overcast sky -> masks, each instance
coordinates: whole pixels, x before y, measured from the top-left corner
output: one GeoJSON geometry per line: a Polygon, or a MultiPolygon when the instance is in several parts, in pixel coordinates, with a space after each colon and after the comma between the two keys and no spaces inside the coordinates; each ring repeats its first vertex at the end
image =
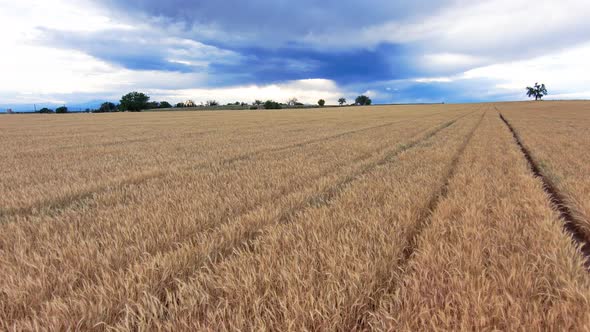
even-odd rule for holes
{"type": "Polygon", "coordinates": [[[117,101],[123,93],[136,90],[148,93],[153,99],[177,102],[192,99],[198,102],[214,99],[223,102],[268,99],[283,101],[295,96],[302,102],[314,103],[321,97],[331,104],[341,97],[352,99],[363,92],[379,103],[406,102],[458,102],[525,99],[524,88],[538,81],[546,83],[552,98],[590,98],[590,5],[587,0],[482,0],[367,0],[361,1],[337,0],[207,0],[105,0],[0,0],[0,105],[63,104],[90,104],[105,100],[117,101]]]}

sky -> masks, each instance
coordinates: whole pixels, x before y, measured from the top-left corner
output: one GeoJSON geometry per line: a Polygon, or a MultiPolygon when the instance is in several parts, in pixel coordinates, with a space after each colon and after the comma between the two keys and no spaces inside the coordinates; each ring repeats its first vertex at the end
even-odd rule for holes
{"type": "Polygon", "coordinates": [[[33,105],[70,105],[94,107],[104,101],[118,101],[123,94],[132,91],[146,92],[154,100],[176,103],[190,99],[198,103],[213,99],[223,103],[272,99],[283,103],[293,97],[304,103],[315,103],[321,98],[334,105],[341,96],[351,101],[359,94],[368,95],[377,103],[504,101],[526,99],[525,87],[540,82],[547,84],[550,99],[590,99],[590,6],[586,0],[487,0],[368,0],[362,1],[340,0],[207,0],[18,0],[0,0],[0,108],[31,109],[33,105]]]}

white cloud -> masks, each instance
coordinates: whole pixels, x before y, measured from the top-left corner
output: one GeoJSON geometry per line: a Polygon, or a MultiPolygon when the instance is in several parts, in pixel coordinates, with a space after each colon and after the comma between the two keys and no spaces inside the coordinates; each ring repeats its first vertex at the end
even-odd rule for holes
{"type": "Polygon", "coordinates": [[[4,96],[1,103],[17,103],[38,100],[56,101],[55,95],[62,95],[58,101],[63,102],[64,95],[87,94],[103,94],[107,96],[112,96],[124,91],[149,88],[156,86],[163,88],[177,88],[183,86],[193,86],[201,84],[207,78],[204,74],[129,70],[104,62],[78,51],[64,50],[24,45],[13,45],[8,52],[3,52],[0,56],[0,71],[3,77],[0,81],[0,90],[4,96]]]}
{"type": "MultiPolygon", "coordinates": [[[[333,81],[321,79],[300,80],[268,85],[248,85],[219,88],[190,88],[206,85],[208,74],[147,70],[132,70],[99,59],[79,50],[66,49],[40,44],[36,41],[44,38],[42,34],[54,29],[63,32],[100,34],[104,31],[121,31],[121,38],[127,38],[127,33],[148,28],[137,25],[133,28],[102,16],[99,8],[89,7],[90,3],[75,3],[59,0],[55,1],[29,0],[17,3],[0,0],[4,10],[0,13],[0,40],[4,48],[0,55],[0,72],[2,76],[0,83],[0,104],[43,103],[58,104],[79,101],[84,98],[117,100],[123,92],[137,90],[145,91],[155,99],[176,102],[192,99],[198,102],[214,99],[224,103],[238,100],[250,102],[256,99],[273,99],[282,102],[294,97],[305,103],[316,103],[321,97],[329,103],[334,103],[343,95],[342,91],[333,81]]],[[[190,66],[208,66],[207,58],[215,58],[218,62],[235,55],[194,41],[175,37],[167,37],[155,30],[150,33],[150,40],[154,39],[163,46],[178,45],[183,46],[169,52],[169,61],[190,66]]]]}
{"type": "Polygon", "coordinates": [[[289,99],[295,97],[301,102],[305,103],[314,104],[320,99],[326,100],[327,104],[336,104],[338,99],[343,96],[352,95],[354,93],[346,92],[342,89],[333,81],[324,79],[306,79],[302,80],[295,80],[277,84],[261,85],[249,85],[207,89],[189,89],[167,90],[151,90],[153,96],[157,99],[167,99],[176,102],[191,99],[197,103],[204,102],[208,100],[216,100],[222,103],[235,102],[235,101],[252,102],[257,99],[262,100],[272,99],[279,102],[285,102],[289,99]]]}
{"type": "MultiPolygon", "coordinates": [[[[2,47],[0,54],[0,103],[7,104],[42,102],[49,103],[63,103],[71,101],[81,101],[79,96],[92,96],[96,98],[115,99],[122,93],[133,90],[144,90],[156,87],[163,89],[178,89],[182,87],[204,85],[208,75],[202,71],[191,73],[149,70],[132,70],[99,59],[84,52],[84,46],[80,50],[66,49],[39,42],[44,40],[48,31],[99,35],[105,31],[119,31],[123,38],[136,30],[149,29],[133,22],[133,26],[116,21],[110,18],[91,2],[83,0],[76,2],[61,0],[27,0],[19,2],[0,0],[0,40],[2,47]]],[[[188,63],[192,66],[207,66],[207,58],[223,59],[233,54],[193,41],[175,37],[168,37],[153,31],[148,34],[158,40],[161,47],[172,47],[169,55],[169,62],[188,63]],[[173,49],[174,44],[181,47],[173,49]]]]}
{"type": "Polygon", "coordinates": [[[484,64],[489,62],[489,60],[483,57],[457,53],[434,53],[432,54],[426,54],[418,57],[416,65],[423,70],[432,72],[449,71],[454,71],[461,70],[465,68],[472,68],[479,65],[484,64]]]}
{"type": "Polygon", "coordinates": [[[536,82],[542,82],[548,85],[550,94],[553,90],[557,96],[564,97],[588,90],[588,79],[585,73],[590,72],[590,64],[588,60],[590,56],[590,42],[567,50],[537,57],[527,60],[500,63],[473,69],[466,72],[462,75],[462,79],[486,79],[496,82],[494,89],[501,91],[523,92],[526,86],[530,86],[536,82]]]}
{"type": "MultiPolygon", "coordinates": [[[[206,69],[213,58],[217,63],[239,58],[238,54],[185,38],[189,32],[181,26],[159,17],[144,21],[109,13],[98,2],[90,0],[0,0],[0,74],[0,104],[36,101],[59,103],[73,100],[79,96],[116,99],[120,94],[132,90],[141,90],[151,93],[155,98],[181,101],[189,98],[199,101],[214,99],[224,102],[271,98],[282,102],[294,96],[307,103],[313,103],[322,98],[333,104],[341,96],[349,98],[355,95],[330,80],[314,79],[263,85],[246,85],[209,89],[201,88],[209,79],[205,70],[189,73],[149,70],[132,70],[105,60],[112,54],[91,56],[88,48],[97,46],[83,43],[85,36],[95,41],[104,32],[120,32],[121,43],[113,48],[114,55],[123,55],[123,60],[132,62],[147,49],[166,48],[160,51],[161,58],[178,65],[206,69]],[[64,45],[41,43],[48,40],[48,30],[82,36],[70,41],[77,50],[63,49],[64,45]],[[143,47],[121,49],[129,41],[134,41],[143,47]],[[143,40],[136,37],[144,35],[148,36],[143,40]]],[[[353,23],[340,25],[335,29],[312,31],[296,41],[304,48],[314,45],[325,52],[331,49],[373,47],[385,42],[403,45],[403,49],[391,56],[409,56],[411,70],[418,69],[420,73],[397,84],[459,84],[469,91],[468,81],[479,87],[471,92],[489,97],[503,95],[524,98],[523,87],[541,81],[546,83],[553,98],[577,98],[588,95],[588,83],[584,73],[590,72],[590,43],[590,7],[587,0],[538,0],[532,4],[524,0],[493,0],[487,1],[455,0],[451,5],[437,10],[425,11],[426,15],[396,15],[403,18],[362,27],[353,23]],[[485,89],[477,82],[485,82],[485,89]]],[[[323,64],[306,59],[286,59],[284,69],[292,71],[311,72],[323,64]]],[[[378,99],[383,92],[373,88],[364,93],[378,99]]],[[[210,28],[216,31],[223,28],[210,22],[210,28]]],[[[100,41],[112,45],[109,38],[100,41]]],[[[366,90],[369,84],[357,90],[366,90]]]]}
{"type": "Polygon", "coordinates": [[[389,85],[409,89],[417,83],[421,84],[444,85],[449,89],[455,89],[457,95],[476,100],[523,100],[527,98],[524,92],[526,86],[530,86],[537,82],[546,83],[550,94],[545,98],[550,99],[577,99],[590,98],[590,91],[587,78],[585,73],[590,72],[590,42],[563,50],[558,50],[552,53],[523,60],[509,61],[504,61],[489,65],[481,66],[451,75],[413,78],[380,83],[384,85],[389,85]]]}
{"type": "Polygon", "coordinates": [[[304,41],[318,45],[329,45],[333,47],[354,47],[360,45],[370,48],[385,42],[399,44],[410,44],[416,47],[416,51],[470,55],[472,56],[493,53],[497,55],[500,50],[523,53],[523,48],[550,48],[563,42],[568,43],[590,39],[590,19],[590,7],[587,0],[537,0],[533,3],[527,0],[494,0],[484,1],[458,0],[438,11],[424,11],[429,14],[418,16],[412,16],[405,20],[401,19],[359,28],[355,27],[325,34],[309,34],[304,41]]]}
{"type": "Polygon", "coordinates": [[[447,83],[451,82],[455,80],[455,78],[449,77],[430,77],[426,78],[419,78],[411,80],[412,81],[418,83],[447,83]]]}

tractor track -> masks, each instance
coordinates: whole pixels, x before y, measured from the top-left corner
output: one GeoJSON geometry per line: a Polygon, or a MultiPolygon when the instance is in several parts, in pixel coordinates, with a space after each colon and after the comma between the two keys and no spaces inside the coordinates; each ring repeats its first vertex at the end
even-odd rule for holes
{"type": "MultiPolygon", "coordinates": [[[[404,145],[392,151],[382,158],[359,169],[344,177],[336,183],[326,188],[317,194],[310,197],[300,204],[278,215],[274,222],[263,226],[259,228],[246,231],[239,248],[233,246],[226,248],[219,248],[217,252],[208,255],[209,259],[208,264],[218,264],[232,257],[241,250],[252,251],[255,242],[263,234],[262,230],[269,226],[293,223],[298,218],[300,213],[308,209],[331,205],[338,198],[340,193],[347,189],[351,185],[379,167],[393,162],[400,153],[411,149],[435,136],[444,129],[450,127],[455,124],[461,119],[474,113],[470,112],[454,119],[443,123],[432,130],[422,137],[411,141],[404,145]]],[[[166,309],[163,313],[161,319],[165,320],[168,316],[167,310],[179,304],[177,298],[168,296],[177,292],[178,285],[171,289],[167,289],[165,293],[159,294],[155,296],[166,309]]],[[[201,267],[208,271],[209,267],[201,267]]]]}
{"type": "MultiPolygon", "coordinates": [[[[341,190],[360,177],[377,167],[389,163],[397,155],[434,136],[442,130],[452,125],[461,119],[474,113],[472,112],[458,116],[448,121],[444,121],[432,127],[422,130],[411,137],[408,143],[401,145],[390,151],[383,158],[363,166],[339,181],[325,190],[309,197],[301,203],[286,211],[278,215],[276,223],[279,224],[292,221],[296,216],[298,212],[309,208],[329,204],[341,190]]],[[[384,145],[353,160],[351,164],[360,164],[368,159],[374,154],[378,154],[387,151],[390,145],[384,145]]],[[[311,180],[317,180],[338,169],[346,165],[334,165],[311,180]]],[[[248,214],[259,208],[263,204],[255,204],[244,212],[231,217],[232,220],[248,214]]],[[[234,247],[227,249],[223,249],[214,256],[220,257],[224,257],[232,254],[235,248],[234,247]]],[[[277,196],[271,200],[275,202],[297,190],[293,190],[277,196]]],[[[220,225],[228,223],[228,221],[211,228],[206,228],[201,231],[214,232],[220,225]]],[[[260,233],[256,231],[249,235],[253,241],[260,233]]],[[[165,294],[159,294],[158,296],[163,303],[165,300],[165,294]]],[[[168,255],[176,250],[164,250],[162,253],[168,255]]],[[[17,317],[17,319],[22,319],[25,317],[17,317]]]]}
{"type": "Polygon", "coordinates": [[[431,218],[439,203],[447,196],[450,183],[454,176],[460,159],[473,137],[475,133],[480,126],[487,112],[488,111],[483,111],[479,120],[472,130],[469,133],[455,154],[444,177],[443,184],[435,195],[432,197],[427,206],[427,212],[418,222],[415,229],[410,235],[408,240],[408,244],[404,250],[400,266],[405,268],[409,260],[416,250],[418,244],[418,240],[423,231],[428,227],[431,218]]]}
{"type": "Polygon", "coordinates": [[[573,241],[579,248],[585,259],[584,264],[587,270],[590,270],[590,240],[586,235],[580,224],[581,224],[565,201],[564,197],[551,181],[551,180],[544,175],[528,149],[524,146],[522,139],[507,119],[499,111],[499,116],[512,134],[515,141],[525,158],[533,175],[541,181],[545,192],[552,206],[558,213],[563,222],[563,228],[566,233],[569,234],[573,241]]]}
{"type": "MultiPolygon", "coordinates": [[[[481,117],[473,128],[467,135],[457,150],[449,165],[447,172],[443,178],[443,183],[439,189],[432,196],[426,207],[422,216],[418,218],[415,228],[411,230],[406,238],[406,244],[402,252],[401,257],[397,260],[396,269],[404,272],[418,247],[418,240],[425,229],[429,226],[431,218],[438,205],[447,195],[450,182],[454,176],[460,159],[473,137],[475,133],[480,126],[487,112],[483,111],[481,117]]],[[[369,321],[373,313],[377,308],[381,298],[377,296],[374,302],[370,306],[365,314],[360,316],[354,329],[363,331],[371,329],[369,321]]],[[[394,284],[390,291],[394,291],[397,286],[394,284]]]]}

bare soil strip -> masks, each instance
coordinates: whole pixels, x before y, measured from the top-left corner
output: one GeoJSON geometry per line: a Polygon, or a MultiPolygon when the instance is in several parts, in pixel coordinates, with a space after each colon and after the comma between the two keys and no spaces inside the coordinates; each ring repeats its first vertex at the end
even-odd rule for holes
{"type": "Polygon", "coordinates": [[[500,112],[499,115],[501,119],[511,132],[516,143],[526,159],[533,174],[542,181],[544,190],[548,196],[550,201],[559,214],[560,218],[564,221],[564,230],[568,233],[578,246],[585,258],[585,267],[590,270],[590,239],[586,238],[584,232],[580,226],[580,222],[576,220],[571,210],[565,202],[563,196],[552,183],[548,178],[544,176],[539,167],[528,150],[524,145],[519,135],[505,117],[500,112]]]}

